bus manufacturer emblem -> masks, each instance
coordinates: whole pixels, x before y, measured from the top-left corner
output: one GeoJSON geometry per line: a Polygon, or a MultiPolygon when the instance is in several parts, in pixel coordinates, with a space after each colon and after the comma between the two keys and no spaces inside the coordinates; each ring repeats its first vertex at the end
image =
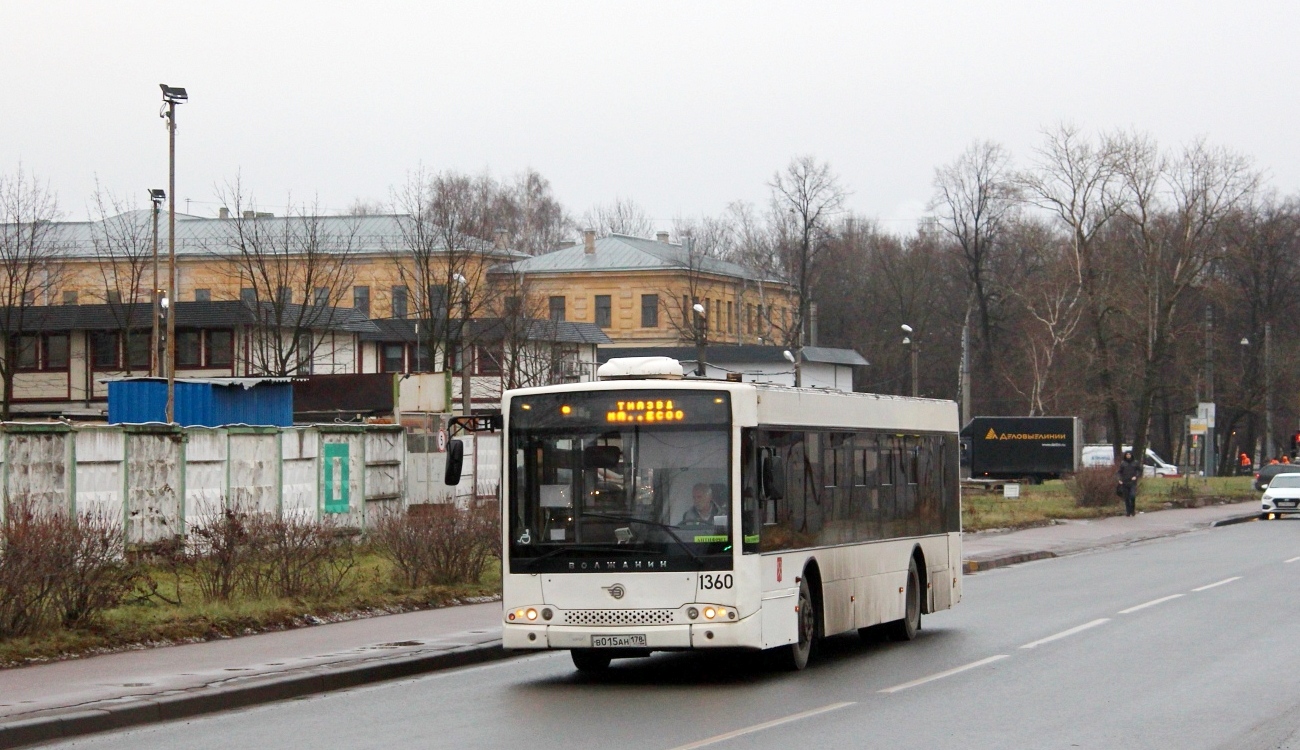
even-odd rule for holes
{"type": "Polygon", "coordinates": [[[617,600],[622,599],[626,592],[624,586],[621,584],[617,583],[607,587],[601,587],[613,598],[617,600]]]}

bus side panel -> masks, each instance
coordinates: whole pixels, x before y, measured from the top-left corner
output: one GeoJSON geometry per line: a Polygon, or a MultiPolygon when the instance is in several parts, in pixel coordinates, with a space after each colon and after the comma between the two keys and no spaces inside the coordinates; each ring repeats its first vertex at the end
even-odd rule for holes
{"type": "Polygon", "coordinates": [[[949,557],[950,565],[950,579],[952,583],[950,606],[955,605],[962,600],[962,577],[963,573],[962,560],[962,532],[950,532],[948,536],[949,557]]]}

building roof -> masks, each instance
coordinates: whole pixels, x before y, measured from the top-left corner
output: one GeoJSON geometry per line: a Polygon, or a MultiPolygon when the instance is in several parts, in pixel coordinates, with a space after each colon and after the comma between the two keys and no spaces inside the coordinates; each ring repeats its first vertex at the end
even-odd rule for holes
{"type": "Polygon", "coordinates": [[[572,273],[598,271],[628,271],[689,270],[758,282],[785,283],[741,265],[696,253],[689,253],[682,245],[618,234],[595,239],[595,253],[587,253],[583,243],[493,268],[493,273],[572,273]]]}
{"type": "MultiPolygon", "coordinates": [[[[394,254],[405,252],[404,233],[410,229],[412,220],[408,215],[334,216],[302,217],[211,218],[177,213],[176,218],[176,252],[178,256],[229,255],[239,227],[255,227],[263,236],[281,238],[273,246],[294,245],[295,241],[285,241],[283,237],[308,232],[320,239],[321,247],[327,251],[333,248],[350,252],[394,254]]],[[[50,239],[64,247],[67,257],[95,259],[108,254],[101,249],[109,237],[130,237],[140,247],[152,243],[152,210],[139,208],[97,221],[58,222],[53,225],[50,239]]],[[[491,258],[510,259],[527,258],[527,254],[497,247],[477,239],[470,239],[476,250],[491,258]]],[[[162,254],[167,252],[168,221],[165,212],[159,216],[159,247],[162,254]]]]}
{"type": "MultiPolygon", "coordinates": [[[[468,321],[472,341],[500,341],[511,334],[511,325],[517,325],[525,340],[585,344],[606,345],[613,342],[598,325],[591,323],[530,319],[517,321],[499,318],[481,318],[468,321]]],[[[416,324],[423,325],[426,337],[430,330],[438,330],[427,320],[407,319],[377,319],[373,321],[379,331],[361,334],[363,340],[413,343],[417,341],[416,324]]],[[[452,320],[452,339],[459,340],[459,321],[452,320]]]]}
{"type": "MultiPolygon", "coordinates": [[[[296,327],[296,321],[303,321],[303,327],[313,330],[340,330],[364,335],[378,330],[374,322],[354,308],[297,305],[293,304],[282,305],[278,317],[274,305],[268,302],[252,304],[241,301],[212,301],[208,302],[180,302],[175,305],[176,324],[178,328],[227,328],[241,326],[267,325],[279,319],[287,329],[296,327]]],[[[102,304],[35,306],[23,310],[23,331],[115,330],[125,328],[149,328],[152,324],[152,307],[150,303],[102,304]]]]}
{"type": "MultiPolygon", "coordinates": [[[[728,365],[787,363],[784,354],[786,347],[759,345],[736,345],[718,344],[707,346],[705,357],[708,363],[728,365]]],[[[672,347],[601,347],[596,358],[601,364],[614,357],[634,357],[663,356],[694,364],[697,360],[697,349],[693,346],[672,347]]],[[[857,352],[851,349],[820,347],[802,347],[802,361],[851,366],[865,366],[870,363],[857,352]]]]}

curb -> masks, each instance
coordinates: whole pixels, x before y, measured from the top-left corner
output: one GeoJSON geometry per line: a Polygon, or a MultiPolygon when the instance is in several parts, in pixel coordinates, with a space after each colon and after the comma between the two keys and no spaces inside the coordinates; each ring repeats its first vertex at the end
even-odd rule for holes
{"type": "Polygon", "coordinates": [[[0,725],[0,749],[14,748],[38,743],[229,710],[443,670],[508,658],[515,655],[502,649],[500,640],[485,644],[462,647],[441,652],[372,664],[365,664],[312,673],[291,675],[259,684],[203,689],[191,693],[157,698],[142,697],[127,703],[100,708],[84,709],[0,725]]]}
{"type": "Polygon", "coordinates": [[[1037,551],[1011,554],[987,559],[970,559],[963,561],[963,572],[968,575],[983,571],[1037,560],[1055,558],[1057,554],[1050,551],[1041,550],[1037,551]]]}
{"type": "Polygon", "coordinates": [[[1219,520],[1212,523],[1210,527],[1221,527],[1256,521],[1260,520],[1261,512],[1253,512],[1254,513],[1219,520]]]}

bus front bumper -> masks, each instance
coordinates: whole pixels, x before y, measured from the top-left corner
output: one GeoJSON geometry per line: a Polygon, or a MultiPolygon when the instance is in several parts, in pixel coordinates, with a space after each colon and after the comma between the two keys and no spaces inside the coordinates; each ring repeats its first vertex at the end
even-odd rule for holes
{"type": "Polygon", "coordinates": [[[655,651],[700,648],[762,648],[761,618],[756,614],[733,622],[642,626],[598,627],[507,623],[503,625],[503,646],[507,649],[562,649],[591,648],[605,636],[644,636],[645,646],[628,646],[624,648],[655,651]]]}

